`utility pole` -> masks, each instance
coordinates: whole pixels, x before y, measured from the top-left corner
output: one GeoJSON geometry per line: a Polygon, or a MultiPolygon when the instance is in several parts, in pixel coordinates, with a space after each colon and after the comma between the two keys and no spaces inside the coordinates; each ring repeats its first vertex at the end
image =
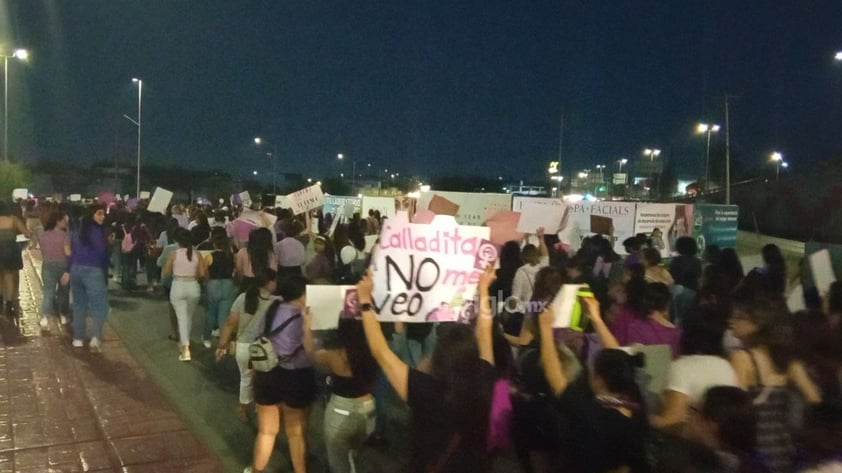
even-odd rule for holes
{"type": "MultiPolygon", "coordinates": [[[[564,110],[562,106],[560,117],[559,147],[558,152],[558,174],[563,180],[562,163],[563,137],[564,125],[564,110]]],[[[562,180],[558,180],[557,185],[560,192],[562,188],[562,180]]]]}
{"type": "Polygon", "coordinates": [[[725,94],[725,128],[726,150],[726,168],[725,172],[726,190],[726,205],[730,205],[731,201],[731,179],[730,140],[729,104],[729,98],[739,98],[733,95],[725,94]]]}

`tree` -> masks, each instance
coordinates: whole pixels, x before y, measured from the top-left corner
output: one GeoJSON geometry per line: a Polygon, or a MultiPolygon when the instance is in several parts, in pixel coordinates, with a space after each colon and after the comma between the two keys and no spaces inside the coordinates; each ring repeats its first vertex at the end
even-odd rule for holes
{"type": "Polygon", "coordinates": [[[7,199],[11,200],[12,191],[17,188],[27,188],[31,182],[31,174],[29,169],[21,164],[7,161],[2,161],[0,164],[0,199],[6,200],[7,199]]]}

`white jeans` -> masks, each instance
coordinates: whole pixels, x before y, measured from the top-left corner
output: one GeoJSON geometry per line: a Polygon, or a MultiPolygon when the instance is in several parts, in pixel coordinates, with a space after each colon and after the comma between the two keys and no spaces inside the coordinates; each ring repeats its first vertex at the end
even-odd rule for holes
{"type": "Polygon", "coordinates": [[[237,342],[236,345],[235,357],[240,374],[239,399],[240,404],[249,404],[254,402],[254,394],[253,387],[254,371],[248,368],[249,360],[249,349],[250,343],[237,342]]]}
{"type": "Polygon", "coordinates": [[[176,314],[178,324],[180,344],[183,346],[189,344],[193,314],[195,314],[201,292],[198,282],[194,279],[186,279],[174,278],[170,293],[170,301],[176,314]]]}

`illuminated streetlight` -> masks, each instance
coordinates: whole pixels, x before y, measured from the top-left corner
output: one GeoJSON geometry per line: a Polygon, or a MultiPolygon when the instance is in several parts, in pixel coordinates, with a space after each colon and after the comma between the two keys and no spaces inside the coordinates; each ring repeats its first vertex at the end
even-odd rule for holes
{"type": "Polygon", "coordinates": [[[780,180],[779,179],[780,169],[782,165],[786,169],[789,165],[783,161],[783,157],[782,153],[778,152],[773,152],[770,156],[771,161],[776,162],[776,181],[780,180]]]}
{"type": "Polygon", "coordinates": [[[837,61],[842,61],[842,51],[839,51],[835,53],[834,59],[837,61]]]}
{"type": "Polygon", "coordinates": [[[10,57],[25,61],[28,59],[28,51],[25,49],[15,49],[12,55],[2,55],[4,62],[4,130],[3,153],[3,157],[5,161],[9,162],[8,149],[8,60],[10,57]]]}
{"type": "MultiPolygon", "coordinates": [[[[355,184],[356,174],[356,161],[352,159],[352,192],[356,186],[355,184]]],[[[340,153],[338,154],[337,155],[337,159],[341,161],[345,158],[344,154],[340,153]]],[[[370,167],[370,163],[368,166],[370,167]]]]}
{"type": "MultiPolygon", "coordinates": [[[[277,144],[273,139],[271,142],[273,148],[271,152],[267,152],[266,155],[272,158],[273,162],[273,171],[272,176],[273,190],[273,194],[277,194],[277,187],[276,182],[278,170],[278,161],[277,144]]],[[[254,140],[255,145],[259,147],[264,144],[265,140],[260,137],[255,137],[254,140]]]]}
{"type": "Polygon", "coordinates": [[[651,161],[661,153],[661,149],[652,149],[646,148],[643,153],[645,157],[646,156],[650,157],[650,161],[651,161]]]}
{"type": "Polygon", "coordinates": [[[124,113],[124,117],[133,123],[137,128],[137,160],[136,183],[136,197],[139,198],[140,190],[140,174],[141,152],[142,113],[142,80],[137,78],[132,78],[132,82],[138,84],[138,106],[137,121],[124,113]]]}
{"type": "Polygon", "coordinates": [[[617,161],[618,165],[618,172],[621,173],[622,173],[622,167],[629,161],[625,158],[623,158],[617,161]]]}
{"type": "Polygon", "coordinates": [[[710,179],[709,170],[709,155],[711,135],[712,133],[716,133],[720,130],[720,126],[716,124],[711,124],[699,123],[696,128],[697,133],[703,134],[707,133],[706,144],[705,167],[705,191],[709,190],[709,183],[710,179]]]}

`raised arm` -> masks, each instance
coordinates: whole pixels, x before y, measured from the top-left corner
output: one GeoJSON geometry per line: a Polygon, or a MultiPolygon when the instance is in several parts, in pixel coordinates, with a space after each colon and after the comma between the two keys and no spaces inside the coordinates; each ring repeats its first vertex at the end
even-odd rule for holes
{"type": "Polygon", "coordinates": [[[479,302],[479,314],[477,318],[476,329],[476,334],[480,358],[494,366],[494,357],[492,336],[493,324],[493,314],[489,290],[491,284],[496,278],[496,274],[492,264],[490,262],[486,267],[481,277],[478,285],[480,301],[479,302]]]}
{"type": "Polygon", "coordinates": [[[602,342],[604,348],[609,349],[619,348],[620,345],[601,317],[600,306],[599,302],[593,297],[581,298],[587,307],[589,316],[593,324],[595,330],[602,342]]]}
{"type": "Polygon", "coordinates": [[[556,350],[555,341],[552,325],[554,319],[554,315],[551,309],[545,309],[539,317],[541,340],[540,352],[545,376],[552,391],[557,397],[567,388],[568,380],[564,372],[556,350]]]}
{"type": "Polygon", "coordinates": [[[402,400],[406,401],[408,397],[408,389],[409,367],[397,357],[395,353],[390,350],[374,311],[371,306],[373,283],[370,269],[357,284],[358,303],[365,308],[362,313],[363,326],[371,353],[402,400]]]}
{"type": "Polygon", "coordinates": [[[545,239],[545,231],[544,227],[539,227],[536,232],[536,236],[538,237],[538,248],[540,257],[549,257],[549,251],[545,239]]]}

